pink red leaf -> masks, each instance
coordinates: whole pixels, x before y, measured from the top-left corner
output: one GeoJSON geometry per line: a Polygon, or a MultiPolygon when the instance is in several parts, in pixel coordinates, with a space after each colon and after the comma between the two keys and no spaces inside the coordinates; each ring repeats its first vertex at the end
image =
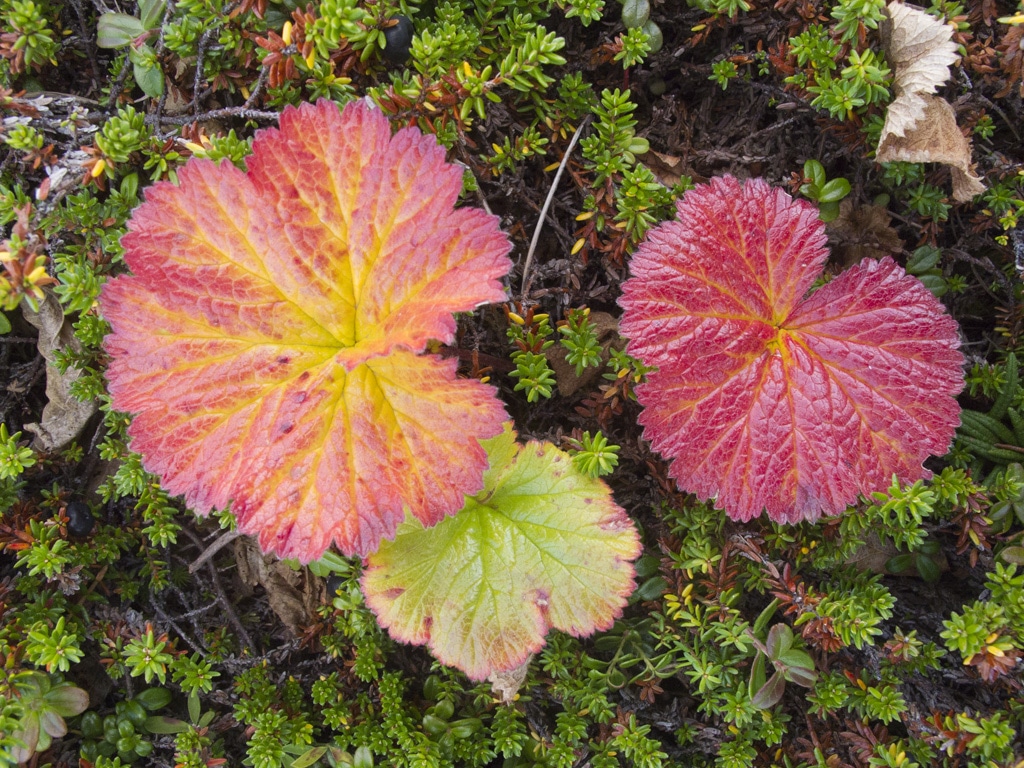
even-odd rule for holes
{"type": "Polygon", "coordinates": [[[894,474],[905,483],[928,475],[921,464],[928,455],[945,453],[959,421],[955,396],[963,385],[957,326],[927,289],[888,258],[864,261],[808,296],[827,259],[824,229],[814,208],[757,179],[744,184],[727,176],[688,193],[677,205],[679,217],[654,229],[632,258],[630,279],[623,285],[621,332],[630,339],[629,352],[658,369],[638,391],[645,434],[657,451],[674,460],[670,471],[682,489],[716,501],[733,519],[748,520],[766,510],[773,521],[793,522],[841,512],[857,495],[888,487],[894,474]]]}
{"type": "Polygon", "coordinates": [[[474,681],[516,668],[542,647],[549,627],[580,637],[612,625],[633,589],[633,561],[640,552],[639,536],[625,512],[614,503],[607,485],[578,471],[567,454],[546,443],[517,444],[510,428],[504,434],[484,442],[491,460],[482,492],[467,498],[464,510],[427,531],[413,518],[401,524],[396,537],[370,556],[362,584],[369,605],[394,638],[404,642],[428,645],[440,662],[462,669],[474,681]]]}
{"type": "Polygon", "coordinates": [[[407,508],[428,526],[459,509],[464,493],[478,491],[487,459],[477,440],[499,433],[505,414],[489,386],[455,378],[455,363],[420,355],[429,339],[451,342],[456,328],[452,313],[504,298],[500,277],[509,269],[508,244],[494,218],[477,210],[453,208],[461,186],[461,171],[444,161],[444,150],[412,128],[391,135],[387,119],[360,101],[340,111],[328,101],[283,112],[280,128],[258,133],[247,173],[206,161],[192,161],[179,172],[180,185],[156,184],[133,216],[123,243],[132,276],[121,276],[104,286],[100,307],[114,330],[105,343],[111,358],[108,375],[114,408],[135,414],[129,433],[147,468],[200,513],[232,503],[242,531],[259,535],[263,548],[306,561],[316,558],[334,541],[344,552],[365,554],[396,529],[407,508]]]}

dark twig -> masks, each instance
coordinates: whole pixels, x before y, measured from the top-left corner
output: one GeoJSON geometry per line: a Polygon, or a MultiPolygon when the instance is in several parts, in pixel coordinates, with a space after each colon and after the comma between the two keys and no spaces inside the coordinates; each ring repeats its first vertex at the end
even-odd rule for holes
{"type": "Polygon", "coordinates": [[[193,651],[198,653],[205,658],[208,652],[178,624],[174,618],[167,614],[156,600],[154,595],[150,593],[149,600],[151,606],[157,614],[161,621],[169,625],[189,646],[193,651]]]}
{"type": "MultiPolygon", "coordinates": [[[[164,124],[179,125],[186,125],[199,122],[229,118],[239,118],[245,120],[261,121],[270,123],[278,121],[279,116],[278,112],[249,109],[243,106],[214,110],[204,113],[190,116],[174,117],[165,117],[160,121],[164,124]]],[[[151,123],[153,119],[147,118],[147,123],[151,123]]]]}
{"type": "Polygon", "coordinates": [[[250,94],[244,103],[243,107],[247,109],[251,109],[260,97],[265,89],[270,76],[270,67],[263,66],[256,82],[251,89],[250,94]]]}
{"type": "MultiPolygon", "coordinates": [[[[231,603],[224,590],[215,565],[210,559],[206,561],[217,598],[217,602],[221,605],[227,619],[234,629],[245,648],[254,649],[256,646],[236,614],[231,603]]],[[[198,547],[202,547],[202,543],[198,536],[186,527],[181,529],[198,547]]]]}
{"type": "Polygon", "coordinates": [[[130,69],[129,61],[125,60],[124,64],[116,79],[113,83],[111,87],[110,95],[104,108],[109,112],[114,110],[123,91],[130,69]]]}
{"type": "Polygon", "coordinates": [[[197,52],[196,67],[193,84],[193,97],[189,105],[190,111],[198,111],[199,107],[199,102],[203,88],[203,72],[205,56],[206,52],[211,40],[215,40],[219,37],[220,31],[220,27],[213,27],[204,32],[199,41],[197,48],[197,52]]]}

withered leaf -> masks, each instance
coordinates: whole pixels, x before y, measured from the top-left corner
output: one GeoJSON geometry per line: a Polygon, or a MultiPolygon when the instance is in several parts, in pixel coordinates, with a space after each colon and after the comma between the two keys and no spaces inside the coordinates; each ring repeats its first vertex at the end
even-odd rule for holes
{"type": "Polygon", "coordinates": [[[890,135],[903,136],[915,127],[924,115],[926,104],[922,96],[935,93],[949,78],[949,66],[957,59],[957,46],[951,41],[952,29],[923,11],[894,1],[887,6],[887,19],[882,22],[880,29],[887,59],[893,67],[895,100],[888,107],[882,137],[890,135]]]}
{"type": "Polygon", "coordinates": [[[971,170],[971,143],[959,131],[952,108],[942,99],[933,95],[949,78],[949,66],[957,59],[957,46],[952,40],[952,29],[924,11],[894,1],[887,6],[887,18],[880,26],[886,57],[893,67],[895,100],[888,107],[876,156],[877,162],[937,162],[950,166],[953,179],[953,197],[958,202],[967,202],[986,188],[971,170]]]}
{"type": "Polygon", "coordinates": [[[614,346],[617,350],[624,348],[625,343],[618,334],[618,320],[608,313],[600,312],[592,312],[589,319],[596,327],[598,341],[601,346],[601,361],[599,365],[585,368],[580,376],[576,375],[575,366],[567,361],[568,351],[560,344],[556,344],[544,352],[552,369],[555,373],[559,394],[564,397],[569,397],[581,390],[600,382],[600,375],[609,356],[609,348],[614,346]]]}
{"type": "Polygon", "coordinates": [[[953,198],[958,202],[967,202],[985,190],[984,184],[971,170],[971,142],[959,130],[952,107],[944,100],[936,96],[922,96],[926,103],[925,118],[904,137],[884,134],[876,156],[878,162],[906,161],[911,162],[937,162],[949,166],[952,174],[953,198]]]}
{"type": "Polygon", "coordinates": [[[76,438],[97,409],[95,400],[80,401],[71,394],[72,385],[83,373],[73,365],[62,372],[55,363],[56,353],[64,349],[80,350],[80,343],[75,336],[70,322],[66,320],[61,305],[55,296],[48,293],[40,304],[38,312],[33,312],[27,305],[23,305],[23,313],[27,321],[39,330],[38,350],[46,362],[46,393],[48,402],[43,411],[40,423],[26,424],[24,428],[35,436],[32,445],[34,449],[49,452],[61,450],[76,438]]]}
{"type": "Polygon", "coordinates": [[[826,228],[833,255],[844,267],[852,266],[867,258],[879,259],[899,252],[904,245],[891,224],[891,217],[883,207],[876,205],[856,205],[848,198],[841,202],[839,216],[827,224],[826,228]]]}

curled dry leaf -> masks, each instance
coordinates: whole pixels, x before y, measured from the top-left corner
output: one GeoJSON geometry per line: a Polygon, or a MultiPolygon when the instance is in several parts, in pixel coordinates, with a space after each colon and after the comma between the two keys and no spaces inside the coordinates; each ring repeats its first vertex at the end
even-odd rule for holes
{"type": "Polygon", "coordinates": [[[81,375],[81,370],[71,365],[62,372],[55,363],[56,353],[66,349],[80,352],[81,346],[64,314],[60,303],[53,294],[47,293],[37,312],[33,312],[26,304],[22,305],[25,319],[39,331],[37,346],[41,355],[46,361],[46,387],[47,403],[43,410],[41,423],[25,424],[25,430],[35,435],[32,448],[46,452],[59,451],[76,438],[97,409],[96,400],[81,401],[72,395],[71,388],[81,375]]]}
{"type": "Polygon", "coordinates": [[[682,157],[660,153],[651,149],[644,157],[642,162],[654,175],[659,182],[669,188],[680,182],[684,176],[694,177],[692,169],[687,166],[682,157]]]}
{"type": "Polygon", "coordinates": [[[894,100],[888,107],[876,157],[878,162],[937,162],[950,166],[953,179],[953,197],[958,202],[967,202],[986,189],[979,178],[971,172],[971,142],[959,131],[953,110],[945,100],[933,95],[950,78],[949,66],[957,59],[957,46],[952,40],[952,29],[924,11],[894,1],[887,6],[887,20],[880,26],[887,58],[894,70],[894,100]]]}
{"type": "Polygon", "coordinates": [[[511,704],[515,699],[526,678],[533,655],[531,654],[522,664],[510,670],[499,670],[492,673],[487,679],[492,685],[491,691],[498,696],[503,704],[511,704]]]}
{"type": "Polygon", "coordinates": [[[949,66],[957,60],[957,47],[952,41],[952,29],[922,10],[893,1],[886,7],[887,19],[882,22],[880,30],[887,59],[893,67],[895,100],[888,107],[883,135],[904,136],[908,130],[912,130],[924,116],[925,103],[921,96],[935,93],[950,78],[949,66]]]}
{"type": "Polygon", "coordinates": [[[234,540],[234,553],[238,576],[241,582],[248,587],[262,586],[271,608],[285,627],[296,637],[302,636],[303,629],[317,620],[316,610],[324,601],[323,581],[312,574],[308,568],[292,568],[288,563],[262,551],[254,537],[242,536],[234,540]]]}
{"type": "Polygon", "coordinates": [[[944,100],[936,96],[925,96],[926,107],[924,119],[904,137],[887,136],[880,145],[876,157],[879,162],[905,161],[910,162],[938,162],[950,167],[952,178],[952,195],[957,202],[967,202],[986,189],[980,178],[971,171],[971,143],[958,128],[952,107],[944,100]]]}
{"type": "Polygon", "coordinates": [[[1003,98],[1013,91],[1015,84],[1019,84],[1017,90],[1021,98],[1024,98],[1024,25],[1017,25],[1007,30],[997,48],[1000,55],[1001,67],[1005,75],[1003,87],[995,95],[995,99],[1003,98]]]}

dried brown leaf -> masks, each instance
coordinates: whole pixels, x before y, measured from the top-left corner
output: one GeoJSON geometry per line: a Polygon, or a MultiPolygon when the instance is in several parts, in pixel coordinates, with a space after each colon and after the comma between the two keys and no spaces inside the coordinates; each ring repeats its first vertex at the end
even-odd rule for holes
{"type": "Polygon", "coordinates": [[[688,174],[682,157],[675,156],[661,153],[651,150],[644,158],[642,162],[651,170],[657,180],[665,186],[670,188],[679,183],[684,175],[692,176],[692,173],[688,174]]]}
{"type": "Polygon", "coordinates": [[[78,368],[69,367],[62,373],[55,363],[56,355],[60,350],[69,349],[77,351],[81,349],[70,322],[66,320],[61,305],[54,295],[48,293],[40,304],[38,312],[34,312],[23,303],[23,313],[27,321],[39,330],[38,346],[39,352],[46,361],[46,393],[48,402],[44,408],[40,423],[26,424],[24,428],[35,436],[31,447],[37,450],[48,452],[60,450],[76,438],[97,409],[95,400],[80,401],[71,394],[72,385],[83,374],[78,368]]]}
{"type": "Polygon", "coordinates": [[[950,78],[949,66],[957,60],[957,45],[951,41],[952,29],[920,9],[894,2],[887,6],[887,19],[882,22],[880,28],[887,59],[893,68],[895,100],[888,107],[882,137],[893,135],[901,137],[913,129],[924,115],[927,104],[923,96],[934,93],[950,78]]]}
{"type": "Polygon", "coordinates": [[[497,671],[491,674],[488,680],[492,685],[492,692],[498,696],[503,704],[511,704],[515,699],[526,677],[533,655],[531,654],[526,661],[511,670],[497,671]]]}
{"type": "Polygon", "coordinates": [[[904,244],[891,224],[891,217],[885,209],[877,205],[855,205],[849,197],[841,201],[839,217],[825,225],[833,255],[846,267],[859,263],[865,258],[880,259],[900,252],[904,244]]]}
{"type": "Polygon", "coordinates": [[[246,586],[261,586],[265,591],[270,607],[288,630],[297,637],[302,635],[303,628],[316,620],[316,610],[324,601],[322,581],[313,576],[306,568],[296,569],[271,554],[263,554],[255,537],[241,536],[234,541],[234,553],[239,577],[246,586]]]}
{"type": "Polygon", "coordinates": [[[616,318],[605,312],[592,312],[589,319],[596,327],[598,341],[602,348],[600,365],[585,368],[580,376],[576,375],[575,366],[567,361],[568,351],[560,344],[556,344],[544,352],[555,375],[558,385],[559,394],[564,397],[571,396],[580,390],[589,388],[601,382],[600,375],[609,357],[609,348],[622,349],[626,345],[618,334],[618,322],[616,318]]]}
{"type": "Polygon", "coordinates": [[[1010,28],[1004,35],[1001,43],[997,46],[997,50],[1001,55],[1001,64],[1003,71],[1006,76],[1004,86],[995,94],[996,98],[1003,98],[1011,92],[1015,83],[1020,83],[1019,90],[1020,95],[1024,99],[1024,24],[1010,28]]]}
{"type": "Polygon", "coordinates": [[[953,182],[953,197],[958,202],[967,202],[985,190],[984,184],[971,170],[971,143],[959,130],[952,107],[944,100],[935,96],[928,95],[923,97],[926,104],[925,116],[918,126],[903,137],[883,134],[876,156],[878,162],[906,161],[911,162],[937,162],[950,166],[953,182]]]}
{"type": "Polygon", "coordinates": [[[887,18],[880,27],[887,58],[893,67],[895,100],[888,107],[876,157],[879,163],[898,161],[943,163],[951,168],[954,198],[958,202],[967,202],[986,188],[971,170],[971,143],[958,129],[954,112],[947,102],[932,94],[949,79],[949,66],[957,59],[957,46],[952,40],[953,29],[920,9],[894,2],[887,6],[887,18]]]}

